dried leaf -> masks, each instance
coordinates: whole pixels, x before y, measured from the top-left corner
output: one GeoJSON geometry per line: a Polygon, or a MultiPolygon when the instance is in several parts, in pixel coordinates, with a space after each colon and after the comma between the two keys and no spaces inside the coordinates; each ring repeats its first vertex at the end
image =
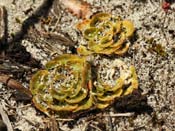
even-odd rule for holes
{"type": "Polygon", "coordinates": [[[88,4],[88,3],[81,0],[61,0],[61,3],[66,7],[64,8],[69,9],[67,10],[71,12],[71,13],[79,18],[84,18],[82,19],[88,18],[92,15],[91,8],[90,9],[90,4],[88,4]]]}

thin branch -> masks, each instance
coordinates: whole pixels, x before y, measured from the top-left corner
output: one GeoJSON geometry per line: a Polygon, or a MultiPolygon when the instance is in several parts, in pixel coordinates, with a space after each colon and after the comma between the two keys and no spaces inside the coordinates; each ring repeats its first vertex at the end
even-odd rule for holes
{"type": "Polygon", "coordinates": [[[56,118],[57,121],[73,121],[75,119],[66,119],[60,118],[56,118]]]}
{"type": "Polygon", "coordinates": [[[18,90],[23,93],[25,93],[28,97],[32,98],[31,92],[20,83],[17,81],[11,78],[10,76],[4,75],[1,74],[0,77],[0,82],[5,84],[12,89],[14,89],[18,90]]]}
{"type": "Polygon", "coordinates": [[[0,112],[3,122],[6,124],[8,131],[13,131],[13,129],[10,121],[7,114],[6,113],[3,109],[2,104],[1,102],[0,108],[0,112]]]}
{"type": "Polygon", "coordinates": [[[113,114],[101,115],[105,117],[107,116],[108,118],[108,116],[113,117],[129,117],[134,115],[134,113],[116,113],[118,114],[113,114]]]}
{"type": "Polygon", "coordinates": [[[91,124],[89,125],[98,131],[102,131],[100,128],[93,124],[91,124]]]}
{"type": "Polygon", "coordinates": [[[59,131],[58,123],[57,122],[54,116],[53,115],[50,119],[49,125],[50,127],[50,131],[59,131]]]}
{"type": "Polygon", "coordinates": [[[108,117],[107,115],[108,123],[109,131],[113,131],[113,127],[112,118],[110,114],[109,115],[108,117]]]}

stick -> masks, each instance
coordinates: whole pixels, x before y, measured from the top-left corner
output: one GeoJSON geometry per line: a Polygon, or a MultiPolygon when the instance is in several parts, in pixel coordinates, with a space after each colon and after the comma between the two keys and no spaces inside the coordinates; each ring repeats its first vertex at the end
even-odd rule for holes
{"type": "Polygon", "coordinates": [[[0,108],[0,112],[3,122],[6,124],[8,131],[13,131],[13,129],[10,121],[7,114],[6,113],[3,109],[2,104],[1,102],[0,108]]]}
{"type": "Polygon", "coordinates": [[[105,116],[106,118],[106,116],[117,117],[128,117],[134,115],[134,113],[116,113],[118,114],[113,114],[103,115],[101,116],[105,116]]]}
{"type": "Polygon", "coordinates": [[[16,89],[22,92],[23,93],[24,93],[30,97],[31,99],[32,97],[32,96],[31,92],[20,83],[13,79],[9,76],[0,74],[0,82],[5,84],[12,89],[16,89]]]}

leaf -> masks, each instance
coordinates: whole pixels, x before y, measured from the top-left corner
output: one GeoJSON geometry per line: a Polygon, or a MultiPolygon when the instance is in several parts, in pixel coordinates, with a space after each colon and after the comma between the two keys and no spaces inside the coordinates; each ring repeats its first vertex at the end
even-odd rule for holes
{"type": "Polygon", "coordinates": [[[61,0],[60,2],[64,5],[67,10],[68,8],[69,13],[70,11],[71,13],[79,18],[84,18],[82,19],[88,18],[92,15],[90,3],[89,5],[88,3],[81,0],[61,0]]]}

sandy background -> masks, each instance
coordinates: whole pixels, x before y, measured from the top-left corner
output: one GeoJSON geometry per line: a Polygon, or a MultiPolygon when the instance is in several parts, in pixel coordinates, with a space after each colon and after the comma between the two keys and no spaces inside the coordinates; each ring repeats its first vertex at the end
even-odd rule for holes
{"type": "MultiPolygon", "coordinates": [[[[139,115],[133,115],[118,117],[114,117],[110,116],[115,113],[113,108],[102,113],[109,115],[109,116],[98,117],[91,119],[85,117],[79,119],[73,123],[67,123],[62,120],[58,120],[58,128],[62,131],[86,131],[90,130],[99,131],[152,131],[150,130],[159,131],[171,131],[175,130],[175,3],[170,4],[172,9],[165,12],[162,8],[162,1],[156,0],[108,0],[88,0],[86,1],[92,5],[92,11],[95,12],[99,11],[108,12],[126,19],[133,21],[136,29],[136,37],[127,54],[121,57],[115,56],[129,64],[133,64],[136,68],[139,80],[139,87],[143,90],[142,94],[147,94],[148,104],[153,108],[153,112],[151,114],[143,113],[139,115]],[[163,48],[166,54],[167,55],[161,55],[155,51],[149,51],[153,44],[160,44],[163,48]]],[[[29,35],[25,37],[15,44],[22,44],[33,57],[38,60],[44,65],[49,60],[57,55],[65,53],[74,53],[72,48],[76,48],[80,44],[84,42],[81,35],[77,31],[75,27],[76,22],[82,21],[70,13],[56,0],[47,15],[52,18],[52,23],[41,25],[41,22],[34,24],[35,28],[40,31],[54,33],[69,38],[64,41],[62,40],[49,40],[42,36],[37,37],[37,36],[33,31],[29,31],[29,35]],[[64,42],[70,43],[71,40],[72,45],[65,45],[64,42]]],[[[16,102],[15,98],[12,95],[14,91],[7,89],[7,87],[0,83],[0,100],[4,110],[6,111],[10,118],[13,129],[19,131],[27,131],[44,130],[48,125],[49,119],[35,109],[32,104],[20,102],[16,102]]],[[[24,21],[30,16],[37,11],[39,7],[43,4],[44,0],[0,0],[0,5],[4,5],[8,13],[8,27],[9,39],[11,39],[12,35],[21,30],[24,21]]],[[[28,80],[31,78],[25,78],[26,81],[21,80],[24,86],[28,87],[28,80]]],[[[101,60],[106,59],[102,56],[96,56],[101,60]]]]}

